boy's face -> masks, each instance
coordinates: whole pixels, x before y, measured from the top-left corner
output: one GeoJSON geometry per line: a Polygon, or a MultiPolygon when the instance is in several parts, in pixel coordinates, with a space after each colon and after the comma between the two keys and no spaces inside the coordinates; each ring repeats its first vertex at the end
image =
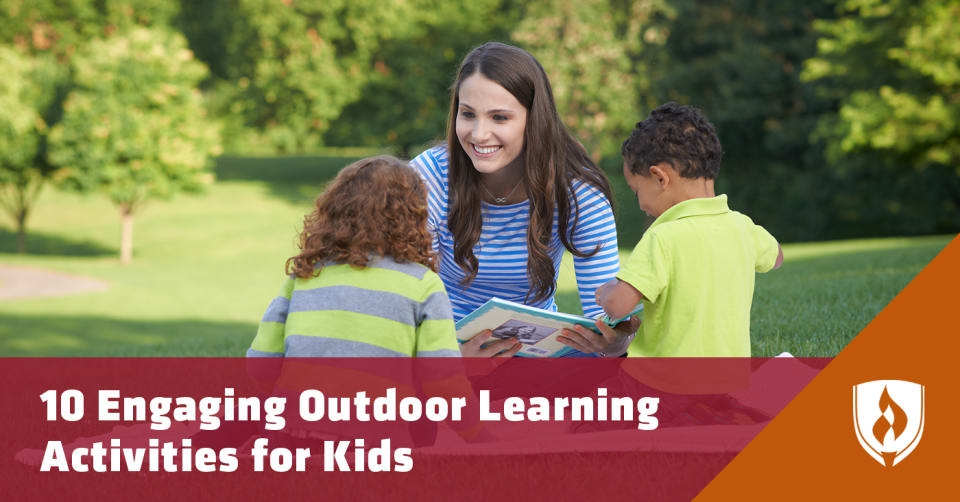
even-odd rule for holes
{"type": "Polygon", "coordinates": [[[639,207],[647,214],[654,218],[658,217],[665,210],[662,206],[662,197],[664,190],[656,176],[651,173],[646,176],[639,175],[632,172],[627,162],[624,162],[623,171],[628,184],[631,189],[636,195],[639,207]]]}

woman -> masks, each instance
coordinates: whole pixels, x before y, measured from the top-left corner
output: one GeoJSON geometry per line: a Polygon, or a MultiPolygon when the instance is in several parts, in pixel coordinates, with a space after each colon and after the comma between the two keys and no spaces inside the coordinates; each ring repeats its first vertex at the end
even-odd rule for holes
{"type": "MultiPolygon", "coordinates": [[[[494,296],[549,310],[556,310],[554,296],[559,266],[564,248],[573,254],[579,293],[585,316],[599,316],[603,312],[594,299],[595,289],[615,276],[619,266],[609,181],[560,121],[546,73],[534,57],[522,49],[499,43],[487,43],[475,49],[464,59],[452,89],[446,144],[426,151],[412,161],[428,185],[429,224],[438,256],[438,271],[450,297],[456,321],[494,296]]],[[[603,327],[603,336],[585,330],[578,332],[565,331],[561,341],[581,351],[612,355],[626,349],[629,336],[636,332],[636,320],[612,330],[603,327]]],[[[484,344],[491,334],[486,330],[463,346],[464,355],[514,354],[520,347],[513,339],[484,344]]]]}

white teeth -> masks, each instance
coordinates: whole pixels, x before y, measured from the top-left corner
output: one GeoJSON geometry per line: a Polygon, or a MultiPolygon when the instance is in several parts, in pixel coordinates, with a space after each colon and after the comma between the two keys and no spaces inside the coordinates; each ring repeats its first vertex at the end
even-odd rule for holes
{"type": "Polygon", "coordinates": [[[475,145],[473,145],[474,150],[478,153],[483,154],[489,154],[494,152],[500,149],[500,146],[486,147],[482,147],[475,145]]]}

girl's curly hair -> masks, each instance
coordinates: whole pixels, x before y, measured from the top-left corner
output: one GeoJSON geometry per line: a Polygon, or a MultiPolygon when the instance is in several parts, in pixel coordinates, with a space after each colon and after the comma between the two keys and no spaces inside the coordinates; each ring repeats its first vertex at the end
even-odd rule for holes
{"type": "Polygon", "coordinates": [[[432,250],[432,240],[427,228],[428,213],[425,187],[419,175],[405,163],[393,156],[377,156],[360,160],[344,168],[317,198],[314,211],[306,216],[299,242],[300,253],[286,261],[286,272],[306,279],[317,274],[325,261],[331,261],[363,267],[376,256],[388,256],[399,262],[416,262],[435,271],[435,260],[432,250]]]}

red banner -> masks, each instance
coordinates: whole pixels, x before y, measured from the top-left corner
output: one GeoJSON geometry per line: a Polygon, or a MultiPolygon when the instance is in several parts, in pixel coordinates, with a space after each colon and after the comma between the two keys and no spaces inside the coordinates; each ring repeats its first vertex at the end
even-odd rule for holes
{"type": "Polygon", "coordinates": [[[296,497],[311,494],[347,498],[417,499],[432,498],[488,499],[496,497],[602,497],[623,499],[654,494],[661,499],[689,499],[701,490],[828,362],[821,359],[565,359],[561,360],[313,359],[2,359],[0,364],[4,392],[3,437],[0,441],[0,482],[10,500],[44,500],[56,497],[165,499],[296,497]]]}

